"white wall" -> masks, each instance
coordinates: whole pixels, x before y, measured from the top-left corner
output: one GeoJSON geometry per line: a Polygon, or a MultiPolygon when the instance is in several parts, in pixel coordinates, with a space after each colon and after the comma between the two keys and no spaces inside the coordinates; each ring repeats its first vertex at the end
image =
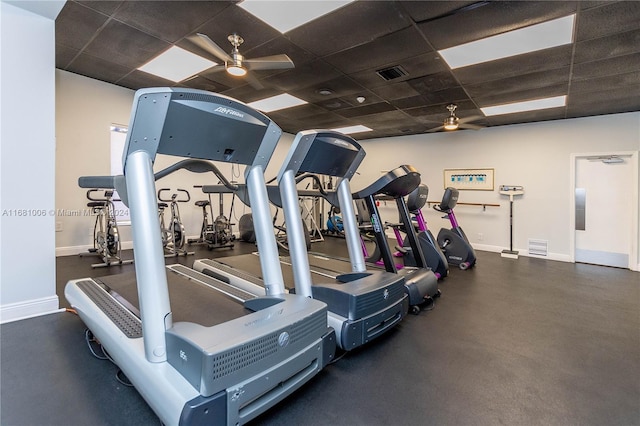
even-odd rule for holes
{"type": "MultiPolygon", "coordinates": [[[[499,195],[498,186],[503,184],[524,186],[525,194],[514,200],[514,249],[527,254],[528,239],[548,240],[549,258],[566,261],[571,259],[570,236],[570,203],[572,194],[570,186],[570,155],[574,153],[624,151],[640,151],[640,112],[488,128],[477,131],[463,131],[367,140],[363,141],[367,155],[351,188],[358,189],[380,176],[380,170],[388,170],[402,164],[410,164],[417,168],[430,189],[429,200],[440,201],[444,190],[443,169],[454,168],[493,168],[495,172],[495,189],[491,191],[460,191],[460,202],[497,203],[500,207],[459,206],[456,210],[458,220],[475,248],[498,252],[509,247],[509,208],[508,197],[499,195]]],[[[438,212],[425,208],[424,213],[430,229],[435,234],[449,223],[438,212]]],[[[383,220],[397,221],[397,213],[382,209],[383,220]]]]}
{"type": "Polygon", "coordinates": [[[29,11],[3,1],[0,5],[2,62],[0,84],[2,95],[1,107],[0,182],[1,189],[0,206],[1,217],[0,235],[0,323],[57,310],[59,305],[55,285],[54,197],[55,157],[55,84],[54,77],[55,31],[54,20],[65,2],[31,2],[29,11]],[[42,15],[38,14],[38,5],[43,6],[42,15]]]}
{"type": "MultiPolygon", "coordinates": [[[[110,126],[115,123],[128,126],[134,91],[64,71],[56,69],[56,132],[57,140],[56,173],[56,208],[58,212],[56,219],[62,230],[56,233],[57,255],[67,255],[81,253],[92,247],[94,217],[83,215],[87,210],[86,189],[78,188],[78,177],[90,175],[107,175],[110,171],[110,126]]],[[[200,175],[181,170],[159,181],[156,187],[180,188],[188,190],[191,195],[192,203],[180,204],[180,210],[187,234],[191,237],[197,237],[202,223],[202,211],[194,205],[194,201],[207,198],[200,189],[194,189],[194,185],[218,184],[217,180],[212,174],[200,175]]],[[[274,155],[274,160],[266,171],[266,179],[275,177],[278,170],[277,165],[282,162],[293,139],[291,135],[283,135],[274,155]]],[[[233,174],[230,164],[216,164],[229,180],[244,181],[244,168],[235,167],[233,174]]],[[[158,155],[153,170],[158,171],[180,160],[180,158],[158,155]]],[[[130,226],[119,226],[124,248],[132,248],[130,226]]],[[[237,224],[241,214],[251,211],[236,199],[232,221],[237,224]]],[[[224,197],[224,215],[229,217],[232,197],[228,193],[224,197]]],[[[217,195],[212,198],[214,215],[219,215],[217,195]]],[[[169,220],[169,213],[167,209],[165,220],[169,220]]]]}

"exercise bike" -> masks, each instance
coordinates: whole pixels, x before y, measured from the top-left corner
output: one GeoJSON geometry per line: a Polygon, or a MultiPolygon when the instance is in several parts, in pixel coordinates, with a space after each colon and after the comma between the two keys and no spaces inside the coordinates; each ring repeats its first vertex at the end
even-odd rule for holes
{"type": "MultiPolygon", "coordinates": [[[[424,255],[428,267],[431,268],[439,279],[445,278],[449,272],[448,262],[436,239],[428,228],[421,209],[427,203],[428,191],[428,186],[424,184],[420,184],[415,190],[408,195],[406,203],[409,211],[415,220],[418,233],[417,238],[424,255]]],[[[402,226],[393,226],[394,233],[404,258],[404,264],[407,266],[416,266],[414,257],[410,255],[411,248],[409,242],[401,237],[402,226]]]]}
{"type": "Polygon", "coordinates": [[[178,203],[185,203],[190,201],[190,195],[188,191],[183,189],[178,189],[171,194],[170,198],[163,198],[161,194],[172,191],[168,188],[163,188],[158,190],[157,197],[162,202],[158,203],[160,226],[162,234],[162,241],[165,252],[165,257],[185,255],[191,255],[195,252],[189,252],[185,249],[186,237],[186,233],[180,215],[178,203]],[[169,224],[167,227],[164,217],[164,209],[170,206],[171,216],[169,224]],[[178,199],[180,193],[185,194],[187,199],[178,199]]]}
{"type": "Polygon", "coordinates": [[[93,248],[89,248],[89,253],[102,257],[103,263],[92,264],[92,268],[104,267],[116,264],[120,265],[133,263],[133,260],[122,261],[121,257],[121,244],[117,222],[115,214],[115,209],[112,198],[114,193],[114,189],[108,189],[104,190],[103,198],[95,198],[92,194],[103,190],[96,188],[88,190],[86,194],[88,200],[87,207],[91,208],[96,217],[93,234],[93,248]]]}
{"type": "MultiPolygon", "coordinates": [[[[210,193],[208,200],[200,200],[195,202],[195,205],[202,208],[203,218],[200,235],[198,239],[189,239],[187,244],[199,244],[206,243],[209,250],[216,248],[232,248],[234,245],[233,241],[235,240],[231,230],[232,223],[223,215],[223,194],[220,192],[220,215],[216,217],[214,221],[210,222],[209,217],[214,217],[210,193]]],[[[233,203],[232,208],[233,211],[233,203]]]]}
{"type": "Polygon", "coordinates": [[[456,188],[446,187],[441,203],[433,206],[435,210],[446,214],[451,224],[451,229],[442,228],[439,232],[437,238],[437,243],[441,248],[449,264],[458,266],[460,269],[465,270],[474,266],[476,262],[476,256],[475,252],[463,230],[459,225],[457,221],[453,210],[457,203],[459,192],[456,188]]]}

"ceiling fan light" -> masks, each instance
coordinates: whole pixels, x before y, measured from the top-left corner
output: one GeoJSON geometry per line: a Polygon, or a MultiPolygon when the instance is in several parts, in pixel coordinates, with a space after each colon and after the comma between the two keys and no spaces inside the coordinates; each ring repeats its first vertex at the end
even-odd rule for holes
{"type": "Polygon", "coordinates": [[[247,74],[247,73],[246,69],[240,66],[232,65],[227,67],[227,72],[232,75],[237,76],[243,76],[247,74]]]}
{"type": "Polygon", "coordinates": [[[451,116],[446,119],[445,118],[444,124],[443,126],[445,130],[456,130],[458,127],[458,119],[455,117],[451,116]]]}

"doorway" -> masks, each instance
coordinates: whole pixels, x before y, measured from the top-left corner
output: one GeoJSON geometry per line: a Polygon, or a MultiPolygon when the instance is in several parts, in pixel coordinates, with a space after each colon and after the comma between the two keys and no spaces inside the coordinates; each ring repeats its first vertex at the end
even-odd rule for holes
{"type": "Polygon", "coordinates": [[[637,152],[623,152],[619,153],[572,155],[572,233],[572,250],[575,262],[626,268],[634,270],[637,266],[638,212],[638,159],[637,152]]]}

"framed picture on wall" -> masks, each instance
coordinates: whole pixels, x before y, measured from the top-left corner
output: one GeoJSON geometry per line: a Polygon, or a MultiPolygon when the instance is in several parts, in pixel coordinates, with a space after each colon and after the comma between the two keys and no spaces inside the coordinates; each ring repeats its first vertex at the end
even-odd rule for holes
{"type": "Polygon", "coordinates": [[[494,190],[494,168],[483,168],[481,169],[444,169],[444,188],[451,187],[461,190],[484,190],[489,191],[494,190]]]}

